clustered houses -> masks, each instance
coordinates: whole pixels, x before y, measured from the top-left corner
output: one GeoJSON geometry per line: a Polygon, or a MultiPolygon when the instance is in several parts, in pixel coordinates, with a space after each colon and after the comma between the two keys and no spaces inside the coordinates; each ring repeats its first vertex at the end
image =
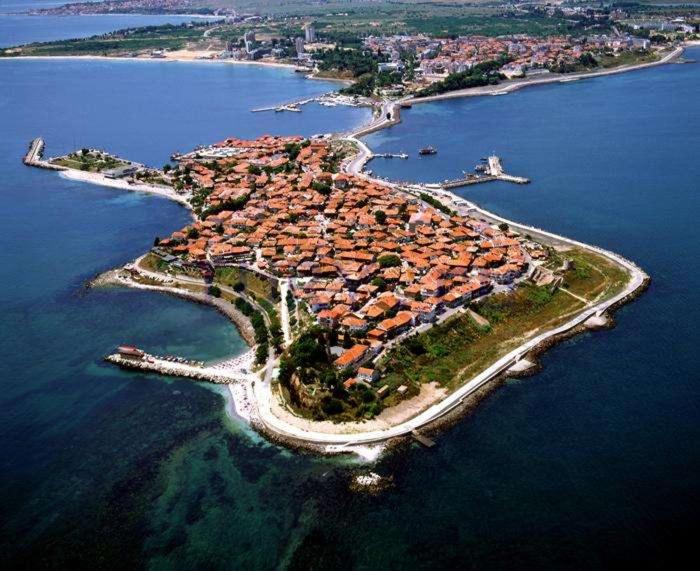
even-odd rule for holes
{"type": "Polygon", "coordinates": [[[192,263],[204,263],[213,266],[236,264],[261,272],[292,278],[294,295],[304,300],[320,324],[348,335],[355,343],[335,360],[337,369],[360,366],[375,357],[388,341],[422,323],[432,322],[441,314],[489,291],[497,284],[508,284],[526,271],[531,260],[546,255],[539,246],[472,217],[449,216],[410,195],[366,178],[327,172],[333,154],[328,141],[285,137],[264,137],[254,141],[228,139],[214,147],[227,150],[225,157],[213,161],[185,159],[198,184],[209,189],[202,220],[160,242],[158,250],[192,263]],[[226,208],[235,203],[237,209],[226,208]]]}
{"type": "MultiPolygon", "coordinates": [[[[419,62],[417,71],[427,79],[437,76],[466,71],[477,64],[507,56],[509,61],[501,71],[508,76],[519,75],[531,70],[546,69],[552,66],[574,63],[583,53],[611,46],[607,39],[598,37],[595,41],[559,36],[544,38],[538,38],[522,35],[496,37],[470,36],[453,39],[434,39],[423,35],[409,36],[402,35],[385,37],[369,37],[364,42],[366,47],[376,53],[388,54],[393,61],[399,61],[402,53],[409,52],[415,54],[419,62]]],[[[636,44],[631,39],[623,45],[629,49],[649,46],[636,44]]],[[[622,38],[615,38],[618,43],[622,42],[622,38]]]]}

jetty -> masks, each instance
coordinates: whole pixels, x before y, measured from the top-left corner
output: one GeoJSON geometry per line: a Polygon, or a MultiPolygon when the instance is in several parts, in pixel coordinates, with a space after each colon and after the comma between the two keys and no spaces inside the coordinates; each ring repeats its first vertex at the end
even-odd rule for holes
{"type": "Polygon", "coordinates": [[[388,158],[390,159],[395,158],[404,159],[408,159],[408,154],[404,153],[374,153],[376,154],[372,154],[370,158],[388,158]]]}
{"type": "Polygon", "coordinates": [[[201,381],[219,384],[229,384],[238,382],[247,383],[253,382],[257,377],[251,370],[254,360],[254,353],[251,349],[243,355],[214,365],[206,365],[202,362],[189,360],[174,356],[158,356],[150,354],[132,345],[122,345],[117,348],[116,352],[105,357],[106,361],[125,369],[153,372],[164,375],[183,377],[201,381]]]}
{"type": "Polygon", "coordinates": [[[23,159],[23,163],[28,166],[60,171],[67,169],[62,166],[53,164],[48,161],[43,160],[43,153],[45,146],[45,142],[43,138],[37,137],[30,143],[29,148],[23,159]]]}
{"type": "Polygon", "coordinates": [[[481,169],[484,174],[466,174],[463,178],[451,180],[447,180],[442,183],[441,187],[446,190],[470,185],[483,183],[497,180],[519,184],[527,184],[531,182],[528,178],[510,175],[504,172],[501,158],[495,155],[490,155],[487,160],[487,164],[481,169]]]}
{"type": "Polygon", "coordinates": [[[286,103],[279,104],[271,106],[261,107],[252,109],[251,112],[255,113],[262,112],[270,111],[279,112],[286,111],[301,112],[301,109],[299,107],[312,102],[318,99],[318,97],[313,97],[296,100],[286,103]]]}

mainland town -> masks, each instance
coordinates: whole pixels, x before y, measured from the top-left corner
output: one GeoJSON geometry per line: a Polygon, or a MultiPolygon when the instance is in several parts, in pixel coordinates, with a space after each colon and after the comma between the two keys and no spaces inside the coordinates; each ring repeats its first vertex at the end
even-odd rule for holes
{"type": "Polygon", "coordinates": [[[150,13],[188,13],[209,14],[215,21],[203,20],[186,24],[122,30],[91,38],[17,46],[0,50],[0,57],[99,56],[250,63],[289,66],[312,77],[341,79],[350,83],[339,92],[354,97],[432,96],[447,92],[517,80],[538,80],[548,75],[561,76],[600,72],[677,57],[679,45],[699,39],[697,10],[660,7],[650,9],[632,5],[607,6],[594,4],[508,5],[487,12],[476,24],[460,28],[461,17],[454,17],[454,28],[449,24],[439,28],[428,15],[411,25],[395,26],[384,13],[372,14],[373,18],[357,24],[347,12],[327,12],[314,17],[295,15],[203,8],[196,2],[176,0],[122,0],[113,2],[79,3],[37,10],[39,14],[83,14],[143,11],[150,13]],[[500,22],[522,33],[495,34],[500,22]],[[471,29],[474,33],[457,33],[462,29],[471,29]]]}

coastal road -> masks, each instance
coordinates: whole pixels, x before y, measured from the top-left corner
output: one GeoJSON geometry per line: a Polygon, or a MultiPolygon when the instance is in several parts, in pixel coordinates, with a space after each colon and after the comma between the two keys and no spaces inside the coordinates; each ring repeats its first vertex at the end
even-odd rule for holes
{"type": "MultiPolygon", "coordinates": [[[[194,285],[207,288],[210,285],[203,280],[187,276],[166,274],[146,269],[142,267],[141,263],[145,255],[138,258],[133,264],[140,274],[160,282],[164,280],[175,283],[194,285]]],[[[225,292],[234,297],[239,297],[245,300],[252,305],[255,309],[261,313],[269,329],[271,323],[270,318],[267,312],[264,308],[249,296],[237,292],[228,286],[221,284],[217,284],[221,291],[225,292]]]]}
{"type": "Polygon", "coordinates": [[[292,339],[289,317],[289,309],[287,303],[287,295],[289,291],[289,279],[279,279],[280,289],[280,295],[281,299],[280,308],[281,323],[284,339],[285,346],[290,346],[292,339]]]}
{"type": "MultiPolygon", "coordinates": [[[[277,417],[272,411],[270,402],[272,397],[269,386],[259,383],[254,386],[254,392],[258,406],[259,420],[271,431],[289,438],[329,446],[346,446],[363,445],[382,442],[392,438],[404,436],[433,422],[457,407],[468,397],[473,394],[490,381],[504,372],[517,363],[528,353],[550,339],[568,332],[619,303],[645,285],[648,276],[634,264],[613,253],[559,236],[555,236],[558,240],[602,254],[625,267],[630,272],[631,278],[625,289],[613,297],[583,311],[563,325],[536,336],[499,359],[489,367],[441,401],[409,420],[386,429],[360,432],[361,426],[357,425],[354,433],[340,434],[306,430],[277,417]]],[[[528,229],[509,220],[510,226],[523,230],[528,229]]]]}
{"type": "Polygon", "coordinates": [[[344,170],[349,174],[356,175],[360,175],[370,157],[371,159],[372,153],[368,146],[362,141],[353,136],[349,136],[345,140],[352,142],[357,146],[358,152],[345,166],[344,170]]]}

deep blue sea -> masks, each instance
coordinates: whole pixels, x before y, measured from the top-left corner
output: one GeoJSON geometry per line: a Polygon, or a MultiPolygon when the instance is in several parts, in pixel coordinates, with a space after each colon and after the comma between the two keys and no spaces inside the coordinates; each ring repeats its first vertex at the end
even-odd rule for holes
{"type": "Polygon", "coordinates": [[[53,7],[75,2],[48,0],[0,0],[0,48],[36,42],[43,42],[92,36],[106,33],[121,29],[155,25],[186,23],[192,21],[203,21],[199,17],[171,15],[149,15],[123,14],[68,16],[30,16],[25,13],[30,10],[53,7]]]}
{"type": "Polygon", "coordinates": [[[532,178],[529,187],[490,184],[470,189],[464,195],[499,213],[616,250],[641,264],[654,279],[645,295],[616,314],[616,329],[580,336],[547,352],[539,375],[505,384],[427,450],[412,446],[383,458],[373,469],[394,478],[394,487],[375,497],[348,492],[348,479],[358,468],[276,448],[226,418],[223,398],[198,384],[122,372],[102,364],[101,356],[119,342],[132,341],[155,351],[174,351],[197,358],[215,358],[244,349],[237,332],[214,310],[158,295],[122,290],[87,290],[82,286],[91,275],[137,256],[159,235],[185,224],[185,210],[163,200],[75,183],[22,165],[20,159],[31,137],[44,135],[51,155],[79,146],[101,146],[140,161],[160,165],[170,153],[227,136],[341,130],[364,119],[365,110],[307,108],[300,114],[250,114],[249,108],[329,89],[283,71],[232,66],[151,62],[14,62],[0,62],[0,174],[3,319],[0,323],[0,355],[6,374],[2,376],[0,435],[0,559],[28,567],[126,567],[168,569],[484,568],[489,569],[668,567],[681,555],[692,554],[700,504],[700,388],[695,355],[700,317],[700,275],[693,256],[699,242],[700,66],[692,64],[668,66],[626,75],[525,90],[506,96],[446,102],[407,110],[402,125],[367,138],[375,150],[406,150],[411,159],[371,163],[375,172],[400,179],[439,180],[458,175],[491,151],[501,155],[509,172],[532,178]],[[437,156],[419,160],[416,149],[430,143],[439,149],[437,156]]]}

